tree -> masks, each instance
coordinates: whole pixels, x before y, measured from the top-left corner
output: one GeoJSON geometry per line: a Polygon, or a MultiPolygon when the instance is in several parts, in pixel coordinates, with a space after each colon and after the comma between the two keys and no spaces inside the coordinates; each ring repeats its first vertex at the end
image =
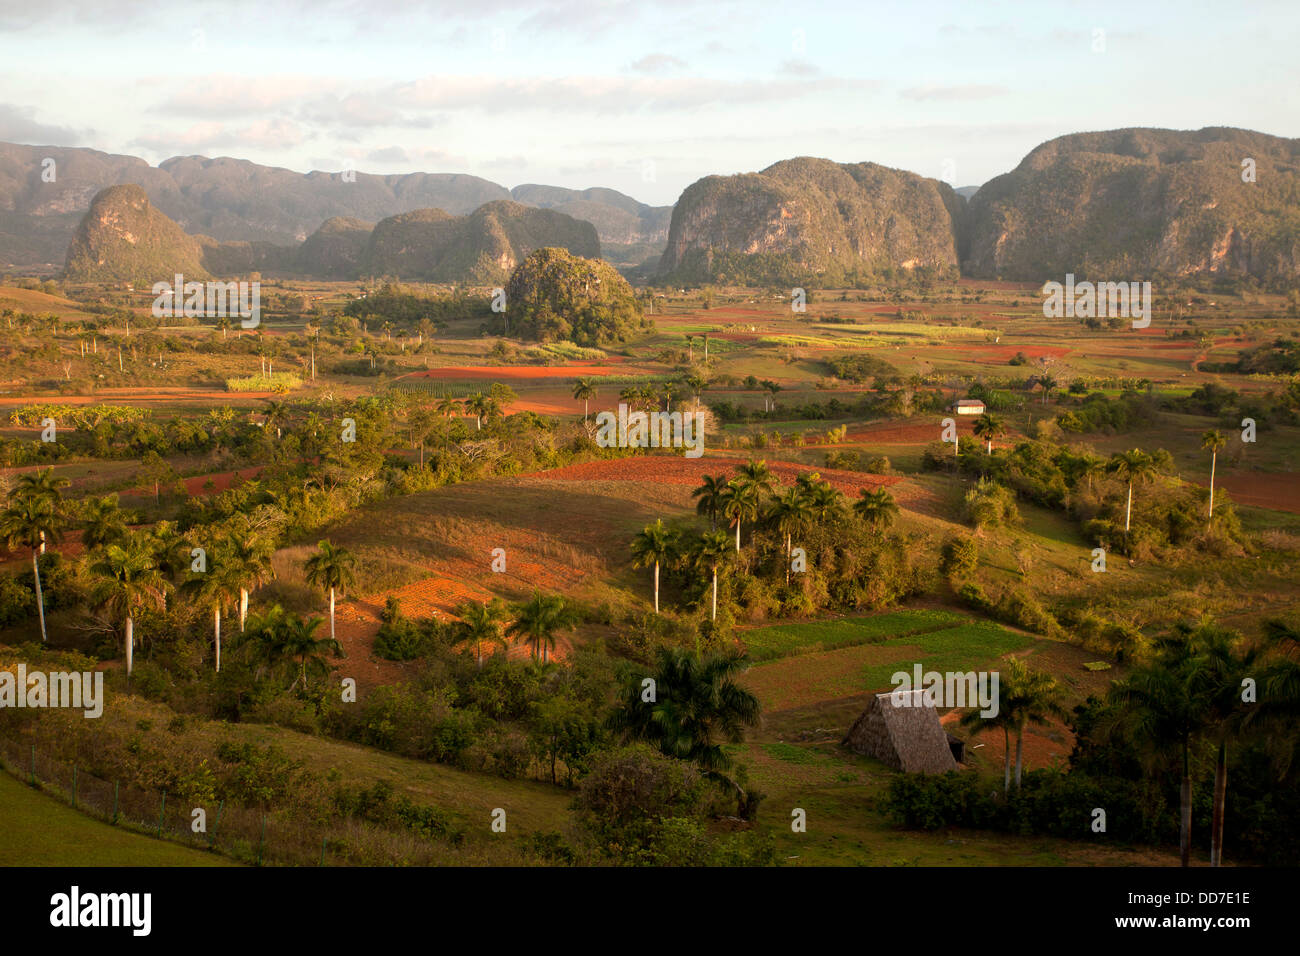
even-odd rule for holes
{"type": "Polygon", "coordinates": [[[476,650],[476,657],[479,668],[483,663],[482,646],[483,642],[503,644],[503,625],[507,615],[506,605],[498,598],[494,598],[487,602],[465,602],[455,610],[460,619],[456,627],[456,643],[472,644],[476,650]]]}
{"type": "Polygon", "coordinates": [[[241,634],[244,630],[248,612],[248,603],[250,591],[268,582],[274,576],[271,562],[272,550],[271,545],[263,538],[253,535],[248,536],[232,535],[229,540],[228,559],[235,568],[234,574],[240,583],[240,599],[239,612],[241,634]]]}
{"type": "Polygon", "coordinates": [[[354,571],[355,557],[348,551],[334,546],[327,540],[321,540],[318,544],[318,551],[307,559],[304,565],[304,571],[307,582],[321,591],[328,591],[330,604],[330,639],[335,640],[335,614],[336,590],[345,590],[355,583],[354,571]]]}
{"type": "Polygon", "coordinates": [[[1210,723],[1211,703],[1206,682],[1196,674],[1200,667],[1193,644],[1184,632],[1177,631],[1158,640],[1154,655],[1133,668],[1125,679],[1113,686],[1110,696],[1121,708],[1112,728],[1124,728],[1144,749],[1149,763],[1158,766],[1165,764],[1173,753],[1181,758],[1180,816],[1180,853],[1182,866],[1188,866],[1190,859],[1192,803],[1191,755],[1193,743],[1210,723]]]}
{"type": "Polygon", "coordinates": [[[676,551],[678,534],[675,530],[667,528],[661,518],[653,524],[647,526],[633,538],[631,546],[635,567],[654,566],[654,613],[659,614],[660,564],[670,559],[676,551]]]}
{"type": "Polygon", "coordinates": [[[631,739],[649,742],[667,756],[696,763],[706,775],[736,790],[742,807],[748,802],[744,790],[726,774],[733,762],[722,745],[743,742],[746,728],[758,725],[761,704],[753,694],[735,681],[746,666],[745,655],[733,650],[705,656],[673,647],[660,647],[657,652],[653,676],[655,691],[654,701],[644,701],[641,675],[631,675],[623,684],[620,707],[611,718],[612,729],[631,739]]]}
{"type": "Polygon", "coordinates": [[[853,504],[853,511],[873,530],[883,530],[891,525],[900,511],[891,493],[884,489],[871,490],[865,488],[860,491],[859,500],[853,504]]]}
{"type": "Polygon", "coordinates": [[[1205,431],[1202,437],[1202,449],[1211,451],[1212,457],[1212,462],[1209,491],[1209,509],[1207,519],[1212,519],[1214,504],[1214,491],[1215,473],[1217,462],[1217,454],[1228,444],[1227,439],[1218,429],[1205,431]]]}
{"type": "Polygon", "coordinates": [[[134,621],[144,610],[162,609],[170,586],[163,574],[157,568],[148,542],[137,536],[125,540],[123,544],[109,544],[90,568],[91,575],[97,579],[92,589],[92,605],[108,613],[113,620],[124,622],[127,676],[131,677],[133,666],[134,621]]]}
{"type": "Polygon", "coordinates": [[[597,391],[590,379],[581,379],[575,386],[572,393],[575,400],[580,400],[584,402],[584,423],[588,422],[589,410],[589,400],[595,397],[597,391]]]}
{"type": "Polygon", "coordinates": [[[148,482],[152,483],[156,502],[160,500],[160,484],[164,481],[168,481],[175,477],[175,473],[169,464],[155,451],[149,450],[143,456],[140,467],[140,474],[148,482]]]}
{"type": "Polygon", "coordinates": [[[731,479],[723,490],[721,497],[721,510],[724,516],[728,518],[728,523],[736,525],[735,548],[739,553],[741,545],[741,527],[744,520],[756,518],[759,510],[759,495],[757,487],[745,478],[731,479]]]}
{"type": "Polygon", "coordinates": [[[1131,525],[1131,513],[1133,488],[1135,484],[1145,484],[1154,478],[1157,473],[1157,464],[1156,459],[1139,449],[1133,449],[1129,451],[1113,454],[1107,469],[1127,484],[1127,498],[1125,531],[1129,532],[1131,525]]]}
{"type": "Polygon", "coordinates": [[[991,455],[993,440],[1006,434],[1006,425],[1000,417],[989,413],[984,413],[978,417],[973,426],[974,434],[987,442],[987,453],[991,455]]]}
{"type": "Polygon", "coordinates": [[[95,549],[120,540],[128,531],[126,515],[119,506],[119,497],[115,494],[88,500],[83,507],[83,518],[85,525],[82,534],[82,540],[87,549],[95,549]]]}
{"type": "Polygon", "coordinates": [[[212,555],[212,561],[205,572],[191,572],[182,587],[196,603],[207,606],[213,611],[214,669],[218,674],[221,669],[221,617],[223,609],[234,604],[240,595],[242,581],[239,575],[239,565],[219,550],[212,555]]]}
{"type": "Polygon", "coordinates": [[[1008,704],[1008,699],[1011,688],[1009,683],[999,678],[997,710],[992,716],[984,716],[980,710],[971,710],[962,715],[959,722],[961,726],[966,727],[974,737],[988,729],[1002,729],[1004,736],[1004,795],[1009,795],[1011,782],[1011,755],[1010,732],[1014,725],[1014,715],[1008,704]]]}
{"type": "Polygon", "coordinates": [[[791,555],[793,535],[805,529],[810,521],[810,507],[806,498],[796,489],[791,489],[786,494],[776,497],[767,517],[785,540],[786,574],[786,584],[790,579],[790,563],[788,559],[791,555]]]}
{"type": "Polygon", "coordinates": [[[326,675],[330,669],[324,658],[328,652],[338,659],[344,656],[341,645],[333,638],[316,638],[315,633],[323,621],[318,616],[304,619],[294,615],[285,615],[281,621],[282,635],[279,642],[286,656],[298,663],[298,675],[289,689],[291,693],[302,682],[304,693],[308,689],[310,669],[313,674],[326,675]]]}
{"type": "Polygon", "coordinates": [[[39,563],[39,556],[43,551],[47,540],[57,541],[61,532],[62,520],[49,498],[29,496],[21,497],[11,494],[9,506],[0,515],[0,532],[9,548],[23,546],[31,549],[36,594],[42,641],[46,642],[48,638],[45,621],[39,563]]]}
{"type": "Polygon", "coordinates": [[[1052,717],[1065,718],[1066,712],[1060,702],[1061,688],[1049,674],[1029,670],[1019,658],[1012,658],[1002,679],[1009,685],[1006,701],[1016,733],[1015,786],[1019,789],[1022,777],[1024,732],[1027,724],[1043,725],[1052,717]]]}
{"type": "MultiPolygon", "coordinates": [[[[20,475],[10,494],[10,500],[31,500],[47,502],[50,510],[57,518],[61,517],[63,500],[61,491],[71,483],[66,479],[55,475],[53,466],[20,475]]],[[[42,536],[39,546],[40,555],[45,553],[45,541],[42,536]]]]}
{"type": "Polygon", "coordinates": [[[513,605],[511,610],[515,617],[507,629],[507,633],[518,636],[531,645],[534,661],[541,654],[544,662],[549,659],[549,653],[555,646],[556,631],[572,629],[578,621],[576,612],[558,595],[545,595],[536,590],[528,602],[513,605]]]}
{"type": "Polygon", "coordinates": [[[770,469],[765,460],[752,460],[738,467],[738,476],[745,482],[753,486],[760,496],[773,494],[778,481],[770,469]]]}
{"type": "Polygon", "coordinates": [[[712,531],[702,535],[697,545],[693,562],[697,568],[707,569],[712,577],[712,600],[711,621],[716,621],[717,611],[718,571],[729,555],[731,545],[728,537],[724,532],[712,531]]]}
{"type": "Polygon", "coordinates": [[[709,516],[711,530],[716,529],[718,514],[722,506],[724,491],[727,487],[727,480],[724,475],[704,475],[700,486],[692,492],[692,497],[698,499],[696,509],[698,514],[709,516]]]}
{"type": "Polygon", "coordinates": [[[1039,383],[1043,390],[1043,404],[1047,404],[1048,398],[1051,391],[1057,387],[1059,383],[1057,379],[1050,374],[1045,374],[1039,378],[1039,383]]]}

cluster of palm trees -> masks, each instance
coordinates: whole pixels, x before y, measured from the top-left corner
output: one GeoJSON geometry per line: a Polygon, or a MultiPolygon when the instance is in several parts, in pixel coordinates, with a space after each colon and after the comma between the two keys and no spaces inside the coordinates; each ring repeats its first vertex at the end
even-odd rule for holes
{"type": "MultiPolygon", "coordinates": [[[[791,556],[794,537],[814,526],[833,523],[847,517],[844,496],[815,472],[797,475],[794,486],[781,493],[779,481],[764,460],[753,460],[739,467],[735,476],[705,475],[700,486],[691,493],[697,502],[697,513],[709,518],[710,530],[688,544],[683,542],[681,533],[664,525],[661,518],[634,536],[631,547],[636,567],[653,567],[655,613],[659,612],[660,566],[680,560],[711,575],[712,598],[711,620],[717,621],[718,572],[734,548],[730,535],[718,529],[720,519],[735,529],[734,552],[741,552],[743,524],[770,527],[784,538],[786,556],[791,556]]],[[[887,529],[899,511],[897,505],[888,491],[863,488],[851,511],[875,530],[887,529]]],[[[788,564],[786,575],[788,584],[790,571],[788,564]]]]}
{"type": "Polygon", "coordinates": [[[1012,779],[1010,735],[1014,731],[1016,739],[1014,773],[1015,788],[1020,789],[1022,778],[1024,732],[1029,725],[1043,725],[1052,717],[1064,718],[1065,710],[1061,702],[1062,688],[1050,675],[1030,670],[1020,658],[1011,658],[999,673],[997,711],[994,716],[986,717],[978,710],[972,710],[962,716],[960,723],[975,735],[985,730],[1002,730],[1004,737],[1004,794],[1010,794],[1012,779]]]}
{"type": "Polygon", "coordinates": [[[562,596],[535,591],[530,599],[522,603],[508,604],[496,597],[488,601],[467,601],[455,610],[459,620],[453,628],[453,642],[458,645],[473,647],[478,665],[483,666],[483,645],[508,647],[512,638],[530,645],[533,660],[547,663],[556,645],[556,637],[559,632],[572,629],[579,621],[579,614],[562,596]]]}

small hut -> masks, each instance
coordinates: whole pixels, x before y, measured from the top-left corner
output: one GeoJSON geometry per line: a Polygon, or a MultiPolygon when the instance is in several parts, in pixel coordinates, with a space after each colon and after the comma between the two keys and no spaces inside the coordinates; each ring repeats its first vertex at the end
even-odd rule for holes
{"type": "Polygon", "coordinates": [[[934,707],[926,702],[924,692],[919,690],[897,692],[891,691],[874,695],[868,707],[851,727],[843,743],[855,752],[877,758],[893,768],[907,772],[940,773],[958,769],[949,737],[941,725],[938,714],[934,707]]]}

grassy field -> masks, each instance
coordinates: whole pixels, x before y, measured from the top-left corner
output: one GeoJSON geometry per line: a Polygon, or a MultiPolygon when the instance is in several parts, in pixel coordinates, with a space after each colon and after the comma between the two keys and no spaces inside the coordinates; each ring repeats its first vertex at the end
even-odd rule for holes
{"type": "Polygon", "coordinates": [[[63,804],[53,797],[37,791],[0,771],[0,866],[75,866],[79,867],[174,866],[232,866],[239,865],[222,856],[191,849],[118,828],[87,816],[63,804]]]}

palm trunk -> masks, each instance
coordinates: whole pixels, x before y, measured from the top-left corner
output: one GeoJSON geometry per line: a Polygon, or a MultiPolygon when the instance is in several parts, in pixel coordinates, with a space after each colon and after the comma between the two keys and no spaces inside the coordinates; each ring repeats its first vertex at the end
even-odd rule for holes
{"type": "Polygon", "coordinates": [[[654,566],[654,603],[655,613],[659,614],[659,563],[656,559],[654,566]]]}
{"type": "Polygon", "coordinates": [[[40,621],[41,634],[43,643],[47,643],[47,636],[46,625],[43,607],[43,599],[42,588],[39,574],[38,555],[37,551],[33,548],[33,564],[36,596],[40,621]]]}
{"type": "Polygon", "coordinates": [[[335,590],[332,586],[330,589],[330,626],[331,640],[335,640],[335,590]]]}
{"type": "Polygon", "coordinates": [[[791,568],[789,559],[792,555],[791,540],[791,535],[787,532],[786,539],[786,584],[789,585],[790,581],[791,568]]]}
{"type": "Polygon", "coordinates": [[[1208,517],[1212,519],[1213,513],[1215,472],[1217,461],[1217,451],[1212,454],[1212,465],[1210,481],[1210,485],[1209,510],[1208,517]]]}
{"type": "Polygon", "coordinates": [[[1220,741],[1216,764],[1214,789],[1212,823],[1211,867],[1221,866],[1226,792],[1227,762],[1225,741],[1220,741]]]}
{"type": "Polygon", "coordinates": [[[711,620],[716,622],[717,602],[717,572],[714,568],[712,583],[712,605],[711,620]]]}
{"type": "Polygon", "coordinates": [[[589,400],[584,400],[584,424],[587,423],[589,414],[589,400]]]}
{"type": "Polygon", "coordinates": [[[1011,776],[1011,754],[1009,734],[1008,728],[1004,726],[1004,796],[1009,795],[1011,776]]]}
{"type": "Polygon", "coordinates": [[[239,610],[240,620],[240,631],[244,634],[248,607],[249,593],[247,588],[240,588],[240,606],[239,610]]]}
{"type": "Polygon", "coordinates": [[[1018,730],[1016,751],[1015,772],[1015,784],[1018,791],[1021,785],[1023,761],[1023,744],[1024,728],[1020,727],[1018,730]]]}
{"type": "Polygon", "coordinates": [[[215,671],[219,674],[221,666],[221,635],[220,631],[221,619],[221,612],[219,606],[214,609],[214,635],[215,657],[215,671]]]}
{"type": "Polygon", "coordinates": [[[1181,812],[1180,835],[1180,859],[1182,867],[1188,867],[1190,859],[1191,825],[1192,811],[1192,786],[1189,763],[1189,742],[1183,741],[1183,774],[1180,791],[1180,808],[1181,812]]]}
{"type": "Polygon", "coordinates": [[[1131,514],[1132,494],[1133,486],[1130,480],[1128,487],[1126,511],[1126,533],[1130,530],[1131,514]]]}
{"type": "Polygon", "coordinates": [[[128,678],[132,675],[133,669],[133,619],[129,615],[126,619],[126,658],[127,674],[128,678]]]}
{"type": "Polygon", "coordinates": [[[741,522],[740,518],[737,518],[736,525],[736,550],[738,554],[740,552],[741,530],[741,522]]]}

